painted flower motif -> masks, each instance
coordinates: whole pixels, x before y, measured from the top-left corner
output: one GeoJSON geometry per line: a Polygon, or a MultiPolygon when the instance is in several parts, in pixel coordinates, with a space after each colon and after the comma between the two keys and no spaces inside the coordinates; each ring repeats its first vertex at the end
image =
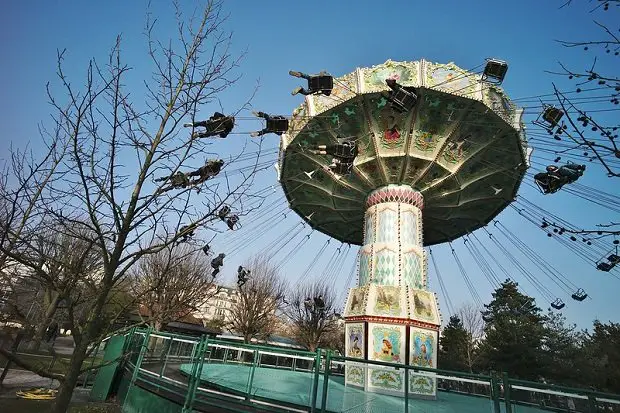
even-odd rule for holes
{"type": "Polygon", "coordinates": [[[399,140],[400,136],[401,136],[399,132],[396,128],[395,128],[384,131],[384,138],[387,143],[392,143],[399,140]]]}
{"type": "Polygon", "coordinates": [[[398,81],[400,80],[400,74],[395,72],[392,72],[388,77],[388,79],[398,81]]]}

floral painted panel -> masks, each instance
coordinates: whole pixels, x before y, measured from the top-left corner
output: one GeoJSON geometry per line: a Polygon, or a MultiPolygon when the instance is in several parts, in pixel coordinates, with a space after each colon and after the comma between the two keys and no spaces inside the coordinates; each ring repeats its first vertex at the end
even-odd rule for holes
{"type": "Polygon", "coordinates": [[[387,390],[398,391],[402,391],[403,387],[403,375],[401,371],[397,371],[380,369],[370,369],[370,386],[387,390]]]}
{"type": "Polygon", "coordinates": [[[427,395],[435,395],[435,389],[436,379],[427,376],[416,374],[409,370],[409,393],[427,395]]]}
{"type": "Polygon", "coordinates": [[[351,365],[345,365],[345,375],[346,383],[359,386],[364,386],[365,377],[363,368],[359,366],[351,365]]]}

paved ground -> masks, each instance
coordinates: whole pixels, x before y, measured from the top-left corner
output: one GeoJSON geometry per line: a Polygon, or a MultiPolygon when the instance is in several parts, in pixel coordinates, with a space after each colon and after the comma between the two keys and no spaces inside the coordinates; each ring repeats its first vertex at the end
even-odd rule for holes
{"type": "Polygon", "coordinates": [[[66,337],[62,336],[57,338],[55,342],[53,347],[54,351],[58,354],[69,355],[73,353],[74,345],[73,338],[69,336],[70,337],[66,337]]]}
{"type": "Polygon", "coordinates": [[[5,378],[1,387],[0,388],[0,396],[7,395],[13,395],[16,390],[35,387],[43,387],[56,388],[60,385],[58,381],[42,377],[34,373],[28,371],[11,369],[5,378]]]}

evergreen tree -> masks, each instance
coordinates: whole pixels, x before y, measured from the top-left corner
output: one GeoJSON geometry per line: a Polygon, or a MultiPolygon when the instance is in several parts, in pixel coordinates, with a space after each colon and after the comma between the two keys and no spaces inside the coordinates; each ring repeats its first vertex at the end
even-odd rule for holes
{"type": "Polygon", "coordinates": [[[550,310],[545,321],[545,337],[543,341],[543,359],[542,366],[546,371],[543,375],[548,381],[570,386],[578,386],[582,381],[582,379],[588,372],[584,370],[585,364],[580,345],[583,339],[583,332],[577,331],[575,325],[566,325],[566,320],[564,316],[559,313],[550,310]]]}
{"type": "Polygon", "coordinates": [[[467,356],[467,344],[471,341],[471,337],[465,328],[461,320],[456,314],[450,317],[449,322],[443,330],[440,339],[440,348],[438,354],[438,367],[441,369],[459,371],[468,371],[467,356]]]}
{"type": "Polygon", "coordinates": [[[613,393],[620,393],[620,323],[609,322],[604,324],[597,320],[594,323],[594,328],[593,332],[587,335],[582,347],[582,354],[585,358],[583,371],[588,371],[591,373],[582,377],[583,385],[588,386],[592,386],[601,391],[613,393]]]}
{"type": "Polygon", "coordinates": [[[544,358],[543,345],[546,331],[544,323],[546,319],[541,313],[541,309],[537,307],[533,298],[523,294],[518,289],[518,284],[511,280],[507,280],[492,294],[493,300],[484,306],[483,317],[486,323],[485,330],[485,338],[481,344],[482,359],[486,369],[509,373],[511,377],[523,379],[537,380],[546,373],[542,362],[544,358]]]}

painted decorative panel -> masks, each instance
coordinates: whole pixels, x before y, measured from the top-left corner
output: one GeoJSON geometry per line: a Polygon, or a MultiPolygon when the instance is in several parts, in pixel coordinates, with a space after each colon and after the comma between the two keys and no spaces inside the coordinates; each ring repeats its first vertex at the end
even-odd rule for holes
{"type": "Polygon", "coordinates": [[[345,384],[349,384],[363,387],[365,380],[365,370],[362,366],[347,364],[345,366],[345,384]]]}
{"type": "Polygon", "coordinates": [[[363,249],[361,250],[359,264],[358,283],[359,287],[368,284],[370,276],[370,266],[372,258],[372,249],[368,248],[367,250],[363,249]]]}
{"type": "MultiPolygon", "coordinates": [[[[417,366],[431,368],[436,368],[437,364],[438,336],[436,331],[414,327],[410,327],[410,339],[409,343],[410,347],[409,364],[413,366],[417,366]]],[[[436,389],[436,380],[434,373],[416,374],[410,371],[409,388],[409,392],[424,395],[435,395],[436,389]]]]}
{"type": "Polygon", "coordinates": [[[411,327],[410,330],[410,364],[416,366],[432,368],[436,368],[436,353],[437,345],[436,332],[434,331],[411,327]]]}
{"type": "Polygon", "coordinates": [[[388,369],[369,369],[369,386],[372,387],[390,391],[404,391],[404,376],[403,371],[399,371],[388,369]]]}
{"type": "Polygon", "coordinates": [[[400,230],[401,244],[416,244],[417,246],[418,241],[417,230],[418,232],[417,218],[415,212],[412,210],[406,210],[400,212],[400,220],[401,226],[400,230]]]}
{"type": "Polygon", "coordinates": [[[346,338],[347,342],[346,349],[346,357],[363,358],[364,356],[364,323],[346,323],[346,338]]]}
{"type": "Polygon", "coordinates": [[[436,299],[433,293],[423,290],[413,289],[409,292],[411,296],[410,301],[410,309],[411,313],[410,316],[413,319],[425,322],[436,324],[440,323],[437,307],[436,299]]]}
{"type": "Polygon", "coordinates": [[[401,316],[403,312],[403,304],[401,298],[401,288],[393,286],[375,286],[374,291],[375,292],[374,297],[373,315],[393,317],[401,316]]]}
{"type": "Polygon", "coordinates": [[[472,74],[458,67],[452,62],[445,64],[435,64],[429,62],[425,63],[427,68],[425,81],[428,86],[452,93],[459,94],[471,97],[475,91],[476,87],[479,83],[477,78],[472,74]]]}
{"type": "Polygon", "coordinates": [[[394,79],[399,83],[406,86],[417,85],[418,81],[418,62],[394,62],[389,60],[383,64],[371,67],[367,69],[363,69],[364,81],[364,92],[366,93],[379,91],[388,89],[385,79],[394,79]]]}
{"type": "Polygon", "coordinates": [[[398,232],[398,215],[397,210],[390,209],[386,208],[378,212],[378,219],[377,238],[376,242],[383,243],[388,243],[397,241],[396,237],[398,232]]]}
{"type": "Polygon", "coordinates": [[[366,213],[365,220],[365,235],[364,244],[367,245],[375,242],[375,231],[374,227],[375,219],[375,213],[374,209],[366,213]]]}
{"type": "MultiPolygon", "coordinates": [[[[297,107],[293,112],[291,120],[289,124],[289,134],[293,137],[306,126],[310,118],[308,115],[308,111],[305,102],[301,106],[297,107]]],[[[285,149],[287,145],[288,147],[288,142],[283,145],[285,149]]]]}
{"type": "Polygon", "coordinates": [[[423,266],[423,259],[419,256],[417,251],[414,250],[402,253],[401,262],[402,265],[401,276],[403,284],[418,289],[424,287],[423,266]]]}
{"type": "Polygon", "coordinates": [[[411,371],[409,371],[409,393],[415,394],[426,395],[431,396],[436,394],[436,379],[423,375],[414,373],[411,371]]]}
{"type": "Polygon", "coordinates": [[[363,315],[366,311],[366,303],[367,287],[350,288],[348,300],[345,313],[345,316],[350,316],[363,315]]]}
{"type": "Polygon", "coordinates": [[[405,348],[405,326],[400,326],[376,324],[371,323],[369,326],[369,340],[372,340],[372,347],[369,348],[369,359],[377,360],[394,363],[402,363],[404,360],[405,348]]]}
{"type": "Polygon", "coordinates": [[[385,248],[374,253],[373,279],[373,283],[383,285],[398,285],[397,272],[398,274],[398,253],[385,248]]]}

